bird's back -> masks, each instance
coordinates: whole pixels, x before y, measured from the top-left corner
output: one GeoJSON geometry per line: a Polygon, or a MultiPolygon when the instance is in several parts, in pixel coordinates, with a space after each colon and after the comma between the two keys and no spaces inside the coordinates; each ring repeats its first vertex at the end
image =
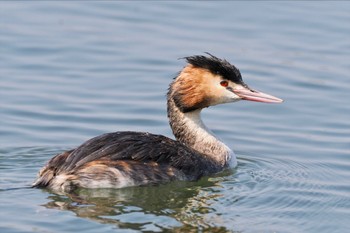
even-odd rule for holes
{"type": "Polygon", "coordinates": [[[56,190],[63,190],[68,191],[75,187],[98,188],[117,188],[129,186],[161,183],[176,179],[185,180],[196,180],[202,176],[214,172],[218,169],[215,163],[205,156],[179,142],[166,137],[165,136],[139,132],[128,132],[122,132],[108,133],[93,138],[87,141],[75,149],[61,153],[52,158],[40,172],[38,179],[34,182],[33,186],[38,187],[49,187],[56,190]]]}

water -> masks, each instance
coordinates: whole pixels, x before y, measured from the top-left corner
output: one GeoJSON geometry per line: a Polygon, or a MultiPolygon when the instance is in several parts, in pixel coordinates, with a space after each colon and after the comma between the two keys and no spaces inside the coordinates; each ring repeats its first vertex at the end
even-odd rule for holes
{"type": "Polygon", "coordinates": [[[349,62],[350,58],[350,4],[346,2],[138,2],[64,2],[4,2],[0,3],[0,184],[0,232],[138,232],[142,231],[219,232],[350,232],[348,221],[350,214],[350,104],[349,62]],[[286,100],[281,106],[244,102],[214,107],[204,111],[203,118],[207,125],[237,153],[239,165],[237,169],[201,179],[197,182],[178,182],[152,187],[135,187],[116,190],[82,190],[69,196],[52,193],[46,190],[28,188],[45,162],[55,154],[74,147],[94,136],[107,132],[123,130],[147,131],[172,137],[166,118],[165,96],[168,84],[185,63],[180,57],[201,53],[206,51],[227,59],[240,68],[244,79],[250,86],[286,100]]]}

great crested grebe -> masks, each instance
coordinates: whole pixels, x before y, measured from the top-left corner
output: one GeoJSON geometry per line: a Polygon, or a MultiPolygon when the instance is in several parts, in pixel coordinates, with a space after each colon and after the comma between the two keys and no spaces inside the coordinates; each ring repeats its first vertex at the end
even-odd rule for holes
{"type": "Polygon", "coordinates": [[[39,172],[39,176],[33,184],[33,187],[47,187],[54,190],[63,191],[71,191],[75,188],[81,187],[86,188],[117,188],[132,186],[163,183],[173,180],[181,180],[194,181],[205,175],[216,173],[230,167],[235,167],[237,163],[234,152],[216,137],[203,123],[200,116],[201,110],[206,107],[243,100],[271,103],[279,103],[283,101],[273,96],[251,89],[244,83],[238,69],[227,61],[208,54],[209,56],[195,56],[185,57],[188,63],[170,85],[167,95],[167,109],[170,125],[176,140],[164,136],[141,132],[120,132],[108,133],[92,138],[75,149],[64,152],[53,157],[39,172]]]}

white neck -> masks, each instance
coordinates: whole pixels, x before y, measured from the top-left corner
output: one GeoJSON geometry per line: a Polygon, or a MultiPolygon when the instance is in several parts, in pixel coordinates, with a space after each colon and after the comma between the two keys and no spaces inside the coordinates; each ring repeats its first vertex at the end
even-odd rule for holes
{"type": "Polygon", "coordinates": [[[222,142],[206,127],[201,119],[200,112],[201,114],[201,109],[200,109],[185,113],[183,113],[173,104],[171,104],[169,114],[169,118],[171,127],[176,138],[187,146],[192,148],[196,150],[201,153],[206,155],[218,162],[222,167],[235,167],[237,164],[236,158],[234,152],[222,142]]]}

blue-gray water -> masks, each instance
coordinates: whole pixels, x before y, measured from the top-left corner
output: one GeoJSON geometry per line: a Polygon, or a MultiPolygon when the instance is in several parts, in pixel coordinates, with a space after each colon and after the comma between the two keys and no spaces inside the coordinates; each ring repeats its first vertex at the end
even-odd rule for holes
{"type": "Polygon", "coordinates": [[[171,1],[167,2],[49,1],[1,1],[0,7],[0,232],[138,232],[142,231],[211,232],[350,232],[350,62],[350,2],[201,2],[171,1]],[[244,101],[210,108],[203,112],[204,122],[229,146],[235,150],[239,161],[237,169],[193,182],[175,182],[162,186],[128,188],[117,190],[83,190],[71,196],[60,195],[44,190],[28,188],[42,165],[55,154],[74,147],[94,136],[107,132],[125,130],[146,131],[173,137],[166,118],[165,96],[168,84],[185,63],[180,57],[202,53],[206,51],[228,60],[240,68],[245,81],[252,87],[285,99],[284,104],[272,105],[244,101]]]}

